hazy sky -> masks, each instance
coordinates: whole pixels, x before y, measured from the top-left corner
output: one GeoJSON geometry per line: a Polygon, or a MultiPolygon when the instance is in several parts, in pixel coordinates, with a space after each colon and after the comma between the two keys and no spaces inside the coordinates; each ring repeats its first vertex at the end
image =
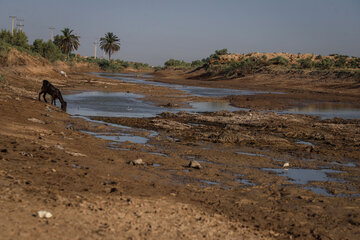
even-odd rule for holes
{"type": "MultiPolygon", "coordinates": [[[[338,53],[353,56],[360,56],[360,0],[101,0],[0,0],[0,29],[11,29],[10,15],[14,15],[25,20],[23,29],[28,34],[30,44],[37,38],[47,40],[51,37],[49,27],[56,27],[55,34],[59,34],[61,29],[69,27],[81,36],[79,51],[81,55],[94,56],[94,41],[108,32],[114,32],[121,40],[121,51],[113,56],[125,60],[145,62],[154,65],[162,65],[166,60],[173,58],[190,61],[207,57],[217,49],[227,48],[231,53],[266,52],[275,52],[310,53],[326,55],[333,53],[338,53]]],[[[98,50],[98,56],[103,54],[98,50]]]]}

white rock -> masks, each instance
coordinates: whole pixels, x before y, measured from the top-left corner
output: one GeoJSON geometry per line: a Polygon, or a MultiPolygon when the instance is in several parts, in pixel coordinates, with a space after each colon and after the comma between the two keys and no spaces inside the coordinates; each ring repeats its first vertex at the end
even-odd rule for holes
{"type": "Polygon", "coordinates": [[[37,212],[39,217],[42,218],[51,218],[52,216],[53,215],[49,212],[45,211],[39,211],[37,212]]]}
{"type": "Polygon", "coordinates": [[[290,167],[290,165],[287,161],[285,164],[284,162],[283,168],[285,168],[290,167]]]}
{"type": "Polygon", "coordinates": [[[66,151],[66,153],[67,153],[72,156],[79,157],[86,157],[87,155],[81,153],[75,152],[66,151]]]}
{"type": "Polygon", "coordinates": [[[58,144],[56,144],[55,147],[61,150],[64,150],[64,147],[62,145],[58,144]]]}
{"type": "Polygon", "coordinates": [[[145,162],[140,158],[133,161],[130,161],[129,164],[134,165],[145,165],[145,162]]]}
{"type": "Polygon", "coordinates": [[[66,72],[62,71],[60,71],[60,74],[66,77],[67,77],[67,76],[66,72]]]}

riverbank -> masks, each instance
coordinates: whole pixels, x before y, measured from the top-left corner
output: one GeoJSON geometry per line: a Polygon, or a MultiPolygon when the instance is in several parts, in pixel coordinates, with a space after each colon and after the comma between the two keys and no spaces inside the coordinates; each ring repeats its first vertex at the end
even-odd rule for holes
{"type": "MultiPolygon", "coordinates": [[[[0,224],[4,239],[14,238],[41,239],[56,238],[61,233],[64,238],[113,239],[175,238],[180,239],[198,238],[219,239],[287,239],[296,237],[302,239],[357,239],[357,227],[360,222],[359,195],[359,120],[321,120],[315,117],[257,112],[224,112],[200,114],[181,113],[164,113],[155,118],[95,118],[100,120],[132,127],[149,140],[145,143],[121,142],[110,148],[111,140],[105,140],[80,132],[109,133],[120,137],[126,130],[109,124],[85,121],[80,118],[72,118],[58,109],[35,99],[42,80],[46,78],[66,92],[95,91],[126,92],[144,95],[157,104],[175,108],[190,101],[206,101],[214,99],[185,95],[181,91],[158,86],[134,84],[115,79],[101,78],[86,74],[70,73],[68,78],[64,78],[54,72],[43,74],[28,74],[14,73],[9,70],[5,73],[6,83],[1,88],[0,106],[2,115],[1,122],[1,195],[2,219],[0,224]],[[275,172],[291,178],[294,169],[313,169],[306,176],[314,173],[325,177],[301,183],[289,181],[275,172]],[[41,219],[36,216],[38,210],[49,210],[54,216],[49,219],[41,219]],[[186,167],[190,160],[198,160],[203,167],[199,170],[186,167]],[[126,163],[140,158],[145,162],[146,166],[133,166],[126,163]],[[286,172],[281,166],[288,162],[291,168],[286,172]]],[[[326,86],[322,87],[325,94],[302,90],[293,85],[289,94],[301,93],[296,103],[324,99],[345,102],[359,98],[356,88],[346,91],[346,87],[337,94],[331,94],[326,86]]],[[[236,88],[234,80],[228,83],[220,82],[195,81],[173,74],[166,74],[153,80],[215,87],[236,88]]],[[[258,95],[240,96],[235,98],[249,98],[248,103],[259,97],[255,109],[285,109],[283,94],[278,94],[270,99],[280,98],[276,104],[265,106],[269,100],[258,95]]],[[[275,86],[254,87],[249,86],[244,89],[274,91],[287,91],[275,86]]],[[[238,106],[243,107],[243,100],[239,100],[238,106]]],[[[292,82],[285,82],[290,87],[292,82]]]]}

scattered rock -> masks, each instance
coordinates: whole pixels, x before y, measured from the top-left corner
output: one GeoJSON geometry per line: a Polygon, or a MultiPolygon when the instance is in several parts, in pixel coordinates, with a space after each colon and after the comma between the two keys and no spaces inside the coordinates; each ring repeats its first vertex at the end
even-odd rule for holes
{"type": "Polygon", "coordinates": [[[34,118],[30,118],[27,120],[35,123],[45,124],[45,122],[41,120],[34,118]]]}
{"type": "Polygon", "coordinates": [[[67,77],[67,76],[66,72],[62,71],[60,71],[60,74],[65,77],[67,77]]]}
{"type": "Polygon", "coordinates": [[[200,163],[195,160],[191,160],[189,163],[188,167],[197,169],[201,169],[202,168],[200,164],[200,163]]]}
{"type": "Polygon", "coordinates": [[[179,104],[173,103],[169,103],[171,102],[168,103],[160,106],[163,107],[169,107],[170,108],[179,107],[179,104]]]}
{"type": "Polygon", "coordinates": [[[7,153],[9,151],[6,149],[1,149],[2,154],[3,153],[7,153]]]}
{"type": "Polygon", "coordinates": [[[290,165],[287,161],[285,164],[284,162],[283,168],[287,168],[291,166],[290,165]]]}
{"type": "Polygon", "coordinates": [[[64,147],[62,145],[58,144],[56,144],[55,147],[61,150],[64,150],[64,147]]]}
{"type": "Polygon", "coordinates": [[[38,211],[37,213],[40,218],[51,218],[52,216],[53,215],[49,212],[45,211],[38,211]]]}
{"type": "Polygon", "coordinates": [[[134,166],[137,165],[145,165],[145,162],[140,158],[132,161],[130,161],[127,163],[134,166]]]}
{"type": "Polygon", "coordinates": [[[30,153],[24,152],[20,152],[21,155],[28,157],[32,157],[34,156],[30,153]]]}
{"type": "Polygon", "coordinates": [[[117,188],[114,187],[110,189],[110,193],[113,193],[118,191],[117,188]]]}
{"type": "Polygon", "coordinates": [[[87,155],[81,153],[73,152],[66,151],[66,153],[67,153],[72,156],[79,157],[86,157],[87,155]]]}

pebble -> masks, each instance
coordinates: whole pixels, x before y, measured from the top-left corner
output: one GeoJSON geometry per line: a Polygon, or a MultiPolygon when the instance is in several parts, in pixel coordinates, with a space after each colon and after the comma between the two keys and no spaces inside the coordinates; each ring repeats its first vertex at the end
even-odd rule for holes
{"type": "Polygon", "coordinates": [[[45,122],[41,120],[34,118],[30,118],[27,120],[35,123],[45,124],[45,122]]]}
{"type": "Polygon", "coordinates": [[[195,160],[191,160],[189,163],[188,167],[197,169],[201,169],[202,168],[200,164],[200,163],[195,160]]]}
{"type": "Polygon", "coordinates": [[[53,215],[49,212],[45,211],[39,211],[37,212],[39,217],[42,218],[51,218],[52,216],[53,215]]]}
{"type": "Polygon", "coordinates": [[[283,167],[286,168],[290,167],[290,165],[287,161],[286,163],[284,163],[283,167]]]}
{"type": "Polygon", "coordinates": [[[145,162],[140,158],[138,159],[137,159],[133,161],[128,162],[128,164],[135,166],[136,165],[145,165],[145,162]]]}
{"type": "Polygon", "coordinates": [[[67,151],[65,152],[72,156],[79,157],[86,157],[87,155],[80,153],[67,151]]]}

